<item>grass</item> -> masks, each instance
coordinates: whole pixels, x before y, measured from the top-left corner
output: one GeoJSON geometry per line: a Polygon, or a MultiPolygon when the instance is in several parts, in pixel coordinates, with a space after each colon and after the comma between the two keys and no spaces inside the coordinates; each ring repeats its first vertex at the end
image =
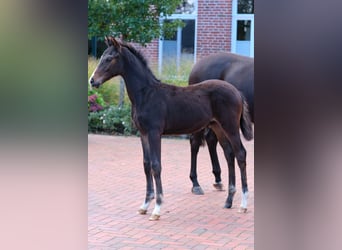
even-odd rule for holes
{"type": "MultiPolygon", "coordinates": [[[[177,70],[176,59],[174,58],[168,58],[163,60],[163,63],[162,74],[160,75],[157,74],[160,79],[164,82],[170,84],[178,86],[187,86],[188,84],[188,78],[194,63],[193,62],[193,58],[189,57],[185,54],[182,58],[181,56],[180,65],[178,69],[177,70]]],[[[155,72],[159,71],[156,67],[155,72]]]]}
{"type": "MultiPolygon", "coordinates": [[[[158,74],[158,65],[151,68],[152,71],[162,82],[178,86],[188,86],[188,78],[191,70],[193,66],[193,59],[185,56],[181,58],[179,70],[177,70],[176,62],[176,58],[169,58],[164,60],[162,74],[158,74]]],[[[96,91],[101,94],[105,102],[110,105],[117,105],[119,101],[120,77],[115,77],[110,80],[105,84],[104,84],[98,89],[96,91]]],[[[95,69],[99,61],[92,57],[88,57],[88,80],[91,75],[95,69]]],[[[130,103],[126,92],[125,95],[125,103],[130,103]]]]}

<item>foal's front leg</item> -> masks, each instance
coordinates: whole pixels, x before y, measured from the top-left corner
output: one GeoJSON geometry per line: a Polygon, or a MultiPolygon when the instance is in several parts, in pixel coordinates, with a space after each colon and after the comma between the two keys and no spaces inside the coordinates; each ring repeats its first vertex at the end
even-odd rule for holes
{"type": "Polygon", "coordinates": [[[151,162],[152,174],[154,178],[156,187],[156,202],[155,207],[149,220],[157,220],[161,217],[160,216],[161,205],[163,201],[163,194],[161,178],[161,136],[159,132],[160,131],[152,131],[148,134],[148,138],[150,153],[150,158],[151,162]]]}
{"type": "Polygon", "coordinates": [[[146,214],[147,211],[151,201],[154,197],[153,177],[152,176],[152,167],[150,158],[150,154],[147,135],[141,135],[141,140],[143,151],[144,170],[146,178],[146,195],[145,199],[143,203],[138,211],[141,214],[146,214]]]}

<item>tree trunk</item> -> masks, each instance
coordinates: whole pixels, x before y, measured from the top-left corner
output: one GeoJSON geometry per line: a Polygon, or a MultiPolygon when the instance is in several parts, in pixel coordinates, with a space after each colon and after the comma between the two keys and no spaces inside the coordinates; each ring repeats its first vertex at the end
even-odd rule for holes
{"type": "Polygon", "coordinates": [[[121,76],[120,81],[120,87],[119,98],[119,102],[118,106],[120,107],[123,107],[124,103],[125,91],[125,83],[123,78],[121,76]]]}

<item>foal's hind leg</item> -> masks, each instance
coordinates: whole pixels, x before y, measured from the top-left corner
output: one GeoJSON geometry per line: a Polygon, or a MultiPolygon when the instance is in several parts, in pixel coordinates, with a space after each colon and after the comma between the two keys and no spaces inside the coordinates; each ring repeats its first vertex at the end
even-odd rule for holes
{"type": "Polygon", "coordinates": [[[247,210],[248,190],[247,180],[246,161],[246,151],[243,145],[242,144],[239,133],[234,133],[236,134],[229,134],[229,138],[238,163],[238,165],[240,169],[241,178],[242,192],[242,196],[240,208],[239,212],[245,213],[247,210]]]}
{"type": "Polygon", "coordinates": [[[141,140],[143,151],[143,159],[144,169],[146,180],[146,195],[145,199],[143,203],[138,211],[141,214],[146,214],[146,213],[151,201],[154,197],[153,177],[152,176],[152,168],[151,164],[150,155],[147,137],[148,136],[141,136],[141,140]]]}
{"type": "Polygon", "coordinates": [[[236,192],[236,184],[235,165],[235,160],[233,150],[230,143],[227,139],[228,138],[223,138],[225,139],[221,140],[220,144],[223,149],[225,157],[227,161],[229,173],[229,180],[228,185],[229,189],[229,193],[224,207],[227,208],[231,208],[232,206],[234,196],[236,192]]]}
{"type": "Polygon", "coordinates": [[[218,140],[215,134],[212,129],[208,129],[208,131],[205,137],[207,143],[211,161],[212,165],[212,173],[214,174],[215,178],[215,182],[213,185],[217,190],[221,191],[223,190],[223,186],[221,182],[221,170],[217,154],[217,146],[218,140]]]}
{"type": "Polygon", "coordinates": [[[232,148],[226,134],[225,133],[220,125],[216,123],[211,123],[211,127],[214,131],[224,152],[225,157],[227,161],[228,169],[229,174],[228,175],[229,180],[228,183],[228,196],[225,203],[224,207],[227,208],[231,208],[232,206],[234,196],[236,192],[236,181],[235,170],[234,157],[230,157],[232,156],[232,148]]]}
{"type": "MultiPolygon", "coordinates": [[[[239,168],[240,168],[242,187],[242,198],[240,212],[246,212],[247,210],[248,188],[247,184],[246,161],[246,151],[242,144],[240,137],[239,131],[239,127],[231,123],[228,125],[224,124],[220,126],[219,124],[213,124],[212,128],[213,128],[217,136],[220,143],[224,150],[226,159],[232,159],[228,157],[233,151],[237,159],[239,168]]],[[[236,191],[235,186],[235,171],[234,164],[228,162],[229,170],[229,194],[226,201],[225,208],[231,208],[233,200],[233,197],[236,191]]]]}
{"type": "Polygon", "coordinates": [[[202,139],[204,135],[204,130],[201,131],[193,134],[192,134],[190,138],[191,152],[191,161],[190,178],[192,182],[193,186],[191,190],[193,194],[198,195],[203,195],[204,193],[202,189],[199,184],[197,177],[197,157],[200,145],[202,144],[202,139]]]}

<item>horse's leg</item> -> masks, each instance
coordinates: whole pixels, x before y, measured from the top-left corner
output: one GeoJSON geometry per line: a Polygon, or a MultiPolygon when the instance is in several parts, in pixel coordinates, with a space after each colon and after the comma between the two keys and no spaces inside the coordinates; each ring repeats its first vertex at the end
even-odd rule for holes
{"type": "Polygon", "coordinates": [[[225,157],[227,161],[228,169],[228,180],[229,178],[228,185],[229,189],[228,190],[228,196],[225,203],[224,207],[227,208],[231,208],[232,206],[234,196],[236,192],[236,179],[235,172],[234,155],[232,158],[232,148],[227,136],[220,125],[216,123],[212,123],[210,126],[213,130],[214,131],[221,146],[224,152],[225,157]]]}
{"type": "Polygon", "coordinates": [[[151,162],[152,174],[154,178],[156,187],[156,203],[153,211],[151,216],[148,220],[157,220],[161,217],[160,216],[161,205],[163,201],[163,194],[161,178],[161,137],[159,131],[153,131],[148,133],[148,138],[150,153],[150,158],[151,162]]]}
{"type": "MultiPolygon", "coordinates": [[[[246,163],[246,151],[241,141],[240,135],[239,132],[239,127],[234,126],[231,122],[228,126],[224,123],[225,124],[221,125],[227,136],[229,140],[237,160],[241,175],[242,191],[242,198],[239,212],[243,212],[244,214],[247,210],[248,190],[247,180],[246,163]]],[[[229,204],[230,203],[227,204],[228,201],[229,203],[229,199],[228,198],[226,203],[228,206],[229,204]]]]}
{"type": "Polygon", "coordinates": [[[241,176],[242,194],[241,203],[240,207],[239,212],[243,213],[247,212],[248,189],[247,181],[246,160],[246,151],[241,141],[239,134],[235,135],[236,136],[230,135],[229,139],[230,137],[231,144],[235,153],[240,171],[241,176]]]}
{"type": "Polygon", "coordinates": [[[224,151],[224,154],[227,161],[229,173],[229,184],[228,182],[229,188],[229,193],[224,207],[227,208],[231,208],[232,206],[234,196],[236,192],[236,185],[235,166],[235,160],[233,150],[231,145],[227,138],[223,138],[225,139],[220,143],[224,151]]]}
{"type": "Polygon", "coordinates": [[[192,182],[193,186],[191,190],[193,194],[199,195],[203,195],[204,193],[198,182],[197,175],[197,157],[200,145],[202,144],[202,139],[204,135],[204,130],[202,130],[202,131],[192,134],[190,138],[191,152],[191,161],[190,178],[192,182]]]}
{"type": "Polygon", "coordinates": [[[154,190],[153,183],[152,170],[150,156],[148,141],[148,139],[146,135],[142,135],[141,137],[141,141],[143,150],[143,156],[144,170],[146,178],[146,195],[145,199],[143,203],[138,211],[141,214],[146,214],[146,213],[151,201],[154,197],[154,190]]]}
{"type": "Polygon", "coordinates": [[[223,186],[221,182],[221,170],[217,154],[217,146],[218,140],[215,134],[212,129],[208,129],[208,131],[205,136],[206,141],[207,143],[210,156],[212,165],[212,173],[214,174],[215,178],[215,182],[213,185],[216,189],[221,191],[223,190],[223,186]]]}

